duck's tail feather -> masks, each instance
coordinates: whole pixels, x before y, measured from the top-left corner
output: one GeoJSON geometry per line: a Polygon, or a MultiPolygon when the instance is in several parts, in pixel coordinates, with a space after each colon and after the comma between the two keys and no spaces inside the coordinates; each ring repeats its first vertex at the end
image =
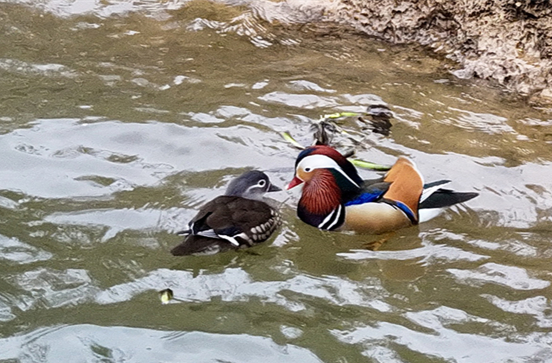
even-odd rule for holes
{"type": "Polygon", "coordinates": [[[226,240],[218,238],[211,238],[198,235],[190,235],[185,238],[185,240],[170,251],[172,255],[176,256],[195,255],[210,255],[230,250],[237,247],[226,240]]]}
{"type": "Polygon", "coordinates": [[[419,204],[419,209],[423,209],[442,208],[465,202],[474,198],[480,194],[473,192],[456,192],[451,190],[445,189],[438,189],[435,191],[419,204]]]}

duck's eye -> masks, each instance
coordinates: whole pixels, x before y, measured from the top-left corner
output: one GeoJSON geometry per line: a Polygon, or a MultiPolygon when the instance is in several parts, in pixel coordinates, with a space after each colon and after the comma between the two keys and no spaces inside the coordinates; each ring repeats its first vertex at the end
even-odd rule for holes
{"type": "Polygon", "coordinates": [[[312,168],[311,167],[308,167],[304,168],[304,171],[308,173],[309,172],[311,172],[312,168]]]}
{"type": "Polygon", "coordinates": [[[265,180],[261,180],[258,182],[258,186],[263,187],[266,185],[266,181],[265,180]]]}

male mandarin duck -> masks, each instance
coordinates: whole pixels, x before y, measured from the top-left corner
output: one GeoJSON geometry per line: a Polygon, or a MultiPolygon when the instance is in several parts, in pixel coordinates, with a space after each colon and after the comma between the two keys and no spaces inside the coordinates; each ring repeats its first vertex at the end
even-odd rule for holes
{"type": "Polygon", "coordinates": [[[435,208],[441,208],[464,202],[476,197],[479,193],[460,193],[438,187],[449,180],[439,181],[424,185],[423,177],[413,162],[401,156],[383,178],[372,180],[362,180],[353,164],[335,149],[325,145],[310,146],[302,151],[296,160],[294,177],[286,189],[290,189],[304,183],[301,197],[298,203],[297,212],[298,216],[303,222],[323,230],[348,230],[361,233],[379,234],[418,224],[424,220],[420,218],[420,212],[435,208]]]}
{"type": "Polygon", "coordinates": [[[230,182],[224,195],[220,196],[205,204],[188,224],[189,229],[178,233],[186,236],[183,242],[170,251],[175,256],[205,254],[210,254],[252,246],[267,240],[280,224],[280,218],[276,209],[268,204],[263,197],[265,193],[282,190],[273,185],[265,173],[253,170],[245,173],[230,182]]]}

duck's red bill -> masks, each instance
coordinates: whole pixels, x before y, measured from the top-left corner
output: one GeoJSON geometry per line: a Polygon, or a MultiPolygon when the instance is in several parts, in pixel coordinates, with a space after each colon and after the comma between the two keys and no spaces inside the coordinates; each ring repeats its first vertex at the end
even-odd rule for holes
{"type": "Polygon", "coordinates": [[[292,189],[293,188],[303,183],[303,181],[299,179],[299,178],[295,176],[291,182],[287,185],[286,190],[292,189]]]}

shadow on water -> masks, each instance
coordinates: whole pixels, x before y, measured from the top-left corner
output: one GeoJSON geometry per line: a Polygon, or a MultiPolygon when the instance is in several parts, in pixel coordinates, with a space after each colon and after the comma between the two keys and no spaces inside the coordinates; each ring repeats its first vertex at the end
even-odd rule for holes
{"type": "MultiPolygon", "coordinates": [[[[499,362],[546,361],[552,359],[552,290],[550,286],[552,248],[551,115],[532,109],[489,84],[455,79],[446,60],[433,59],[416,47],[396,47],[343,31],[332,25],[304,24],[320,18],[320,8],[305,6],[298,12],[291,2],[138,2],[20,2],[0,4],[0,250],[0,360],[59,362],[69,356],[84,360],[121,361],[258,361],[260,356],[268,362],[499,362]],[[353,116],[338,121],[348,136],[339,140],[347,148],[353,139],[359,158],[389,165],[401,154],[414,159],[428,181],[451,178],[450,189],[480,192],[480,197],[450,209],[425,224],[380,237],[325,233],[302,224],[295,216],[296,193],[273,195],[282,204],[283,225],[275,237],[254,249],[211,256],[175,258],[168,251],[181,240],[175,235],[203,203],[222,193],[231,178],[250,168],[264,169],[280,187],[290,181],[297,151],[279,135],[287,130],[305,145],[310,140],[309,126],[322,115],[343,112],[363,112],[383,104],[393,114],[391,131],[382,133],[353,116]],[[160,305],[156,291],[170,287],[178,300],[160,305]],[[366,250],[366,245],[384,241],[378,251],[366,250]]],[[[362,177],[373,178],[379,173],[363,170],[362,177]]]]}

